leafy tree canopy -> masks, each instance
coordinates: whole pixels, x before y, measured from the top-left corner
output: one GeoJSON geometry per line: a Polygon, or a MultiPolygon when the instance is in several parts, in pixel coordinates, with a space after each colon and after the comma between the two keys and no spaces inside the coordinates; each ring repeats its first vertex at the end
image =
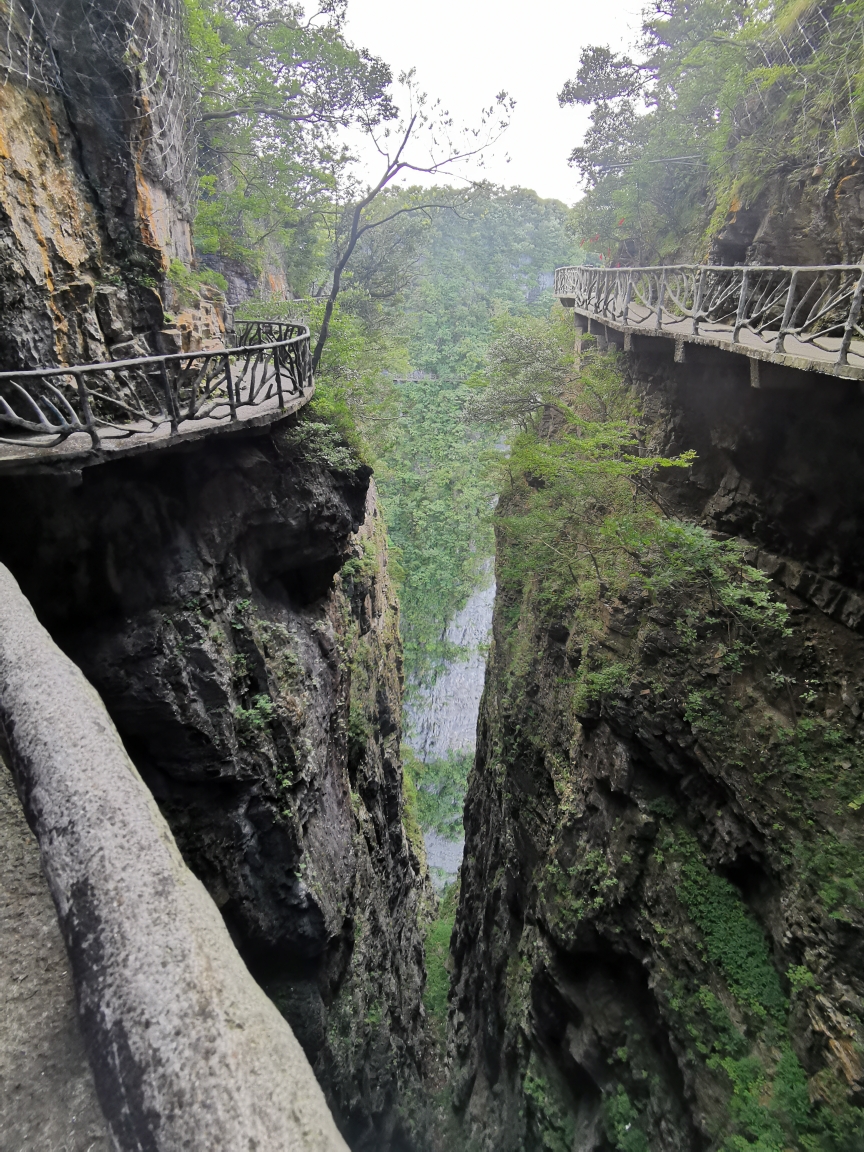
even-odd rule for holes
{"type": "Polygon", "coordinates": [[[353,47],[344,36],[345,2],[327,0],[308,18],[302,7],[255,0],[186,0],[193,66],[199,97],[200,206],[196,226],[196,243],[203,254],[219,254],[258,268],[264,250],[280,248],[288,255],[288,271],[303,288],[319,256],[321,216],[350,158],[339,138],[339,130],[358,122],[374,126],[397,115],[390,93],[392,75],[388,66],[365,50],[353,47]]]}
{"type": "Polygon", "coordinates": [[[589,191],[575,213],[575,225],[584,250],[599,250],[607,260],[643,263],[707,254],[707,237],[738,204],[752,200],[772,178],[805,179],[814,171],[828,178],[862,151],[861,113],[864,101],[864,3],[802,0],[773,4],[763,0],[657,0],[646,11],[636,52],[628,56],[597,45],[583,50],[576,76],[561,88],[559,102],[591,107],[590,125],[584,141],[570,154],[589,191]]]}

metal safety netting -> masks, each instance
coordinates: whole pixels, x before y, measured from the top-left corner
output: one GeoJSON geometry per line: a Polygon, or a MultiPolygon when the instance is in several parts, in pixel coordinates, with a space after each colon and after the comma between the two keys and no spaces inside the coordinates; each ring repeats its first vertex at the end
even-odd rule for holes
{"type": "Polygon", "coordinates": [[[0,0],[0,86],[11,83],[61,97],[82,126],[95,125],[104,134],[114,135],[132,149],[136,162],[183,206],[192,204],[195,183],[194,98],[188,65],[188,51],[182,0],[0,0]]]}

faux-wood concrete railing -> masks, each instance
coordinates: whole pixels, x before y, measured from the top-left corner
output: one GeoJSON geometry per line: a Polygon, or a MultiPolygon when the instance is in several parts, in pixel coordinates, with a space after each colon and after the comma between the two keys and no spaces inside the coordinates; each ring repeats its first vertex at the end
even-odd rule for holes
{"type": "Polygon", "coordinates": [[[250,322],[238,325],[238,346],[83,365],[0,372],[0,459],[20,461],[22,448],[29,459],[69,452],[72,440],[91,452],[173,438],[195,431],[209,431],[271,413],[273,418],[304,403],[313,394],[309,328],[300,323],[250,322]]]}
{"type": "Polygon", "coordinates": [[[623,332],[670,336],[680,341],[714,345],[763,360],[854,379],[864,379],[864,327],[861,320],[864,301],[864,265],[803,266],[799,267],[753,266],[676,265],[635,268],[559,267],[555,274],[555,294],[578,313],[623,332]]]}
{"type": "Polygon", "coordinates": [[[215,903],[183,861],[170,830],[128,756],[98,694],[46,633],[8,570],[0,564],[0,718],[27,818],[38,840],[44,868],[71,961],[81,1022],[102,1109],[120,1152],[236,1152],[254,1148],[262,1152],[347,1152],[308,1062],[288,1024],[252,978],[235,949],[215,903]]]}

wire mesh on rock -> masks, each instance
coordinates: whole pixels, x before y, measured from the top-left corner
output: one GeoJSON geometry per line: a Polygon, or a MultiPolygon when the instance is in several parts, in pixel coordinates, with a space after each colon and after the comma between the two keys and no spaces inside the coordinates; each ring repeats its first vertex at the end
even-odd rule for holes
{"type": "Polygon", "coordinates": [[[96,122],[131,146],[134,159],[171,194],[188,216],[195,193],[194,97],[187,64],[188,53],[182,0],[0,0],[0,84],[16,83],[45,95],[53,92],[63,97],[86,129],[96,122]]]}

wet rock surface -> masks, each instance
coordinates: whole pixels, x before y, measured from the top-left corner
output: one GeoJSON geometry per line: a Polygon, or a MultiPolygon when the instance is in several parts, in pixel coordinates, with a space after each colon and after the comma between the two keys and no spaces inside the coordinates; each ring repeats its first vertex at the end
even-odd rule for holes
{"type": "Polygon", "coordinates": [[[288,1018],[311,1061],[350,1144],[356,1148],[400,1148],[408,1138],[421,1061],[423,958],[417,913],[429,898],[426,877],[403,831],[401,762],[401,664],[395,600],[387,575],[385,538],[363,466],[328,463],[328,450],[297,436],[290,420],[267,433],[216,438],[190,450],[85,469],[79,482],[49,478],[2,481],[4,505],[12,511],[0,531],[0,552],[48,629],[99,690],[136,765],[153,791],[188,863],[211,892],[249,969],[288,1018]]]}

